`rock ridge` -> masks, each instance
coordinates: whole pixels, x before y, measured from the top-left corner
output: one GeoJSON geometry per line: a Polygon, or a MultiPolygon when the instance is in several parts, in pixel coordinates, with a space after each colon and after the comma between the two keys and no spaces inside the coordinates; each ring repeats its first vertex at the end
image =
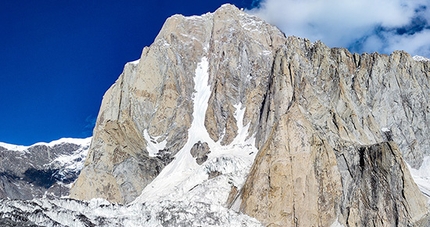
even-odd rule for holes
{"type": "MultiPolygon", "coordinates": [[[[241,128],[247,126],[247,139],[254,139],[258,153],[244,185],[232,185],[227,207],[255,217],[267,226],[329,226],[336,223],[345,226],[408,226],[420,222],[428,213],[427,202],[412,179],[405,161],[414,168],[419,168],[430,153],[429,129],[430,61],[415,61],[410,55],[402,51],[395,51],[390,56],[376,53],[353,54],[343,48],[330,48],[322,43],[295,37],[287,37],[275,27],[230,5],[224,5],[213,13],[193,17],[173,16],[167,20],[153,44],[144,48],[140,60],[126,65],[124,71],[104,96],[94,132],[93,142],[84,168],[71,191],[72,197],[87,200],[100,197],[116,203],[130,203],[172,162],[191,136],[188,132],[194,120],[193,109],[197,104],[194,96],[196,70],[204,57],[208,62],[208,99],[203,118],[205,128],[211,140],[223,146],[234,144],[241,128]],[[243,119],[238,121],[237,110],[243,111],[243,119]]],[[[188,152],[188,156],[196,156],[200,162],[213,155],[215,147],[188,152]]],[[[216,176],[207,181],[214,180],[223,174],[217,172],[216,176]]]]}
{"type": "Polygon", "coordinates": [[[10,199],[29,200],[39,198],[58,198],[68,196],[71,184],[77,179],[81,170],[91,142],[91,138],[85,139],[62,139],[48,143],[38,143],[31,146],[19,146],[0,143],[0,199],[10,199]]]}

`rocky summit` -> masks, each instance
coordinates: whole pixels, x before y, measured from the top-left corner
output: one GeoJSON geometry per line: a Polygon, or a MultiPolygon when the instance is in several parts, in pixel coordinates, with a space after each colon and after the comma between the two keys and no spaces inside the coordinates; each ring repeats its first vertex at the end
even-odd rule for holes
{"type": "Polygon", "coordinates": [[[330,48],[318,41],[314,43],[306,39],[286,36],[275,27],[226,3],[213,13],[189,17],[174,15],[167,20],[152,45],[145,47],[139,60],[126,64],[123,73],[104,95],[85,165],[70,191],[71,198],[91,201],[81,202],[71,199],[18,204],[12,201],[3,202],[3,209],[20,211],[14,216],[9,212],[0,213],[11,222],[19,221],[20,214],[33,210],[46,210],[50,207],[62,207],[62,216],[43,211],[25,218],[26,223],[66,223],[79,222],[83,226],[99,225],[150,226],[412,226],[429,226],[430,158],[430,60],[423,58],[413,58],[408,53],[397,51],[389,55],[375,53],[354,54],[343,48],[330,48]]]}
{"type": "MultiPolygon", "coordinates": [[[[82,172],[72,189],[72,196],[79,199],[104,198],[112,202],[129,203],[138,198],[143,201],[155,196],[148,187],[166,191],[175,186],[157,183],[174,175],[188,171],[180,165],[190,165],[189,170],[219,157],[221,152],[227,155],[238,155],[244,150],[235,144],[251,139],[257,153],[245,183],[230,183],[230,208],[256,218],[267,226],[329,226],[334,223],[346,226],[388,226],[392,224],[404,226],[412,225],[426,216],[428,212],[427,200],[414,182],[405,162],[417,170],[430,153],[429,131],[430,110],[428,98],[430,89],[430,65],[428,61],[415,61],[408,53],[397,51],[388,56],[379,54],[353,54],[342,48],[329,48],[320,42],[312,43],[308,40],[295,37],[287,37],[275,27],[230,5],[225,5],[213,13],[191,17],[176,15],[168,19],[152,45],[145,48],[139,61],[127,64],[122,75],[105,94],[98,118],[89,155],[82,172]],[[219,151],[228,146],[233,147],[227,152],[219,151]],[[196,163],[183,164],[192,158],[196,163]],[[245,135],[242,141],[236,141],[241,135],[245,135]]],[[[225,174],[223,170],[213,169],[220,175],[225,174]]],[[[198,184],[213,180],[208,178],[198,184]]]]}

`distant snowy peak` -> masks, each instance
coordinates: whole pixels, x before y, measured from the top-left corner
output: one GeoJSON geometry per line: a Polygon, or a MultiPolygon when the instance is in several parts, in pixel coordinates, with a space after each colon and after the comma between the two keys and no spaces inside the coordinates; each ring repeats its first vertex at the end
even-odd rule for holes
{"type": "Polygon", "coordinates": [[[0,143],[0,179],[0,198],[19,199],[48,198],[57,198],[69,195],[71,183],[75,181],[82,169],[91,143],[91,136],[90,138],[80,139],[64,138],[47,143],[37,143],[30,146],[23,146],[4,143],[0,143]]]}
{"type": "Polygon", "coordinates": [[[8,150],[19,151],[24,151],[28,149],[29,147],[30,146],[16,145],[10,144],[2,142],[0,142],[0,147],[2,147],[8,150]]]}
{"type": "Polygon", "coordinates": [[[430,61],[430,59],[422,56],[415,55],[414,57],[413,55],[413,59],[416,61],[430,61]]]}
{"type": "Polygon", "coordinates": [[[45,145],[51,147],[61,144],[66,143],[79,145],[83,147],[88,146],[90,145],[92,137],[87,137],[89,138],[62,138],[58,140],[53,141],[48,143],[37,143],[34,145],[45,145]]]}
{"type": "Polygon", "coordinates": [[[53,147],[53,146],[65,143],[74,144],[78,145],[82,147],[89,147],[92,137],[87,137],[89,138],[63,138],[49,142],[50,143],[43,142],[39,142],[29,146],[17,145],[0,142],[0,147],[2,147],[8,150],[19,151],[23,151],[27,150],[32,147],[41,145],[44,146],[53,147]]]}

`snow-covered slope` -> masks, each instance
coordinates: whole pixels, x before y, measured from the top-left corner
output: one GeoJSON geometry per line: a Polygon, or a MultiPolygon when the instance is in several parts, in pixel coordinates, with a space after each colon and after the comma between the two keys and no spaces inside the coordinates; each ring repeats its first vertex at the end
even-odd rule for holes
{"type": "Polygon", "coordinates": [[[413,55],[413,59],[416,61],[430,61],[430,59],[427,58],[422,56],[415,55],[414,57],[413,55]]]}
{"type": "Polygon", "coordinates": [[[0,198],[23,199],[28,199],[46,197],[52,198],[55,197],[67,196],[69,192],[71,184],[78,176],[82,168],[91,142],[91,138],[79,139],[64,138],[48,143],[39,143],[29,146],[23,146],[4,143],[0,143],[0,154],[2,158],[0,161],[0,198]]]}
{"type": "Polygon", "coordinates": [[[422,193],[428,198],[429,198],[429,204],[430,202],[430,156],[426,156],[424,159],[422,164],[419,169],[414,169],[409,166],[408,166],[412,176],[415,182],[418,186],[422,193]]]}
{"type": "Polygon", "coordinates": [[[226,208],[216,206],[206,203],[179,201],[165,201],[145,203],[137,203],[125,206],[112,204],[104,200],[98,199],[94,199],[90,201],[81,201],[69,199],[55,199],[53,200],[41,199],[29,201],[5,200],[0,200],[0,226],[72,226],[76,227],[99,226],[122,226],[126,227],[143,226],[222,226],[238,226],[245,227],[262,226],[258,221],[245,215],[237,213],[226,208]]]}
{"type": "Polygon", "coordinates": [[[1,142],[0,143],[0,147],[2,147],[8,150],[19,151],[25,151],[29,149],[30,148],[37,146],[43,146],[54,147],[55,145],[59,145],[64,143],[75,144],[83,147],[88,146],[91,141],[91,137],[87,137],[89,138],[62,138],[46,143],[48,142],[39,142],[29,146],[18,145],[1,142]]]}

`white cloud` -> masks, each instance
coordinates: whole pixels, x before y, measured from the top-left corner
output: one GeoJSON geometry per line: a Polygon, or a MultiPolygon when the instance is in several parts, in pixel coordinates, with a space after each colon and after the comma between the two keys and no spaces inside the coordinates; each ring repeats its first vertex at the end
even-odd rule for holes
{"type": "Polygon", "coordinates": [[[423,31],[412,35],[400,36],[396,36],[392,39],[390,39],[390,45],[388,45],[392,48],[387,50],[390,51],[397,49],[403,49],[411,53],[424,56],[430,56],[430,30],[425,30],[423,31]]]}
{"type": "Polygon", "coordinates": [[[414,20],[419,17],[421,18],[420,24],[430,21],[430,1],[426,0],[313,0],[265,0],[260,3],[260,7],[249,11],[250,13],[255,14],[278,27],[287,35],[294,35],[307,38],[313,41],[320,40],[332,47],[347,47],[353,50],[361,52],[363,51],[372,52],[376,51],[384,53],[388,53],[396,49],[404,49],[412,54],[416,54],[420,53],[429,56],[430,43],[429,34],[430,29],[425,29],[409,35],[401,34],[398,29],[410,26],[414,20]]]}

